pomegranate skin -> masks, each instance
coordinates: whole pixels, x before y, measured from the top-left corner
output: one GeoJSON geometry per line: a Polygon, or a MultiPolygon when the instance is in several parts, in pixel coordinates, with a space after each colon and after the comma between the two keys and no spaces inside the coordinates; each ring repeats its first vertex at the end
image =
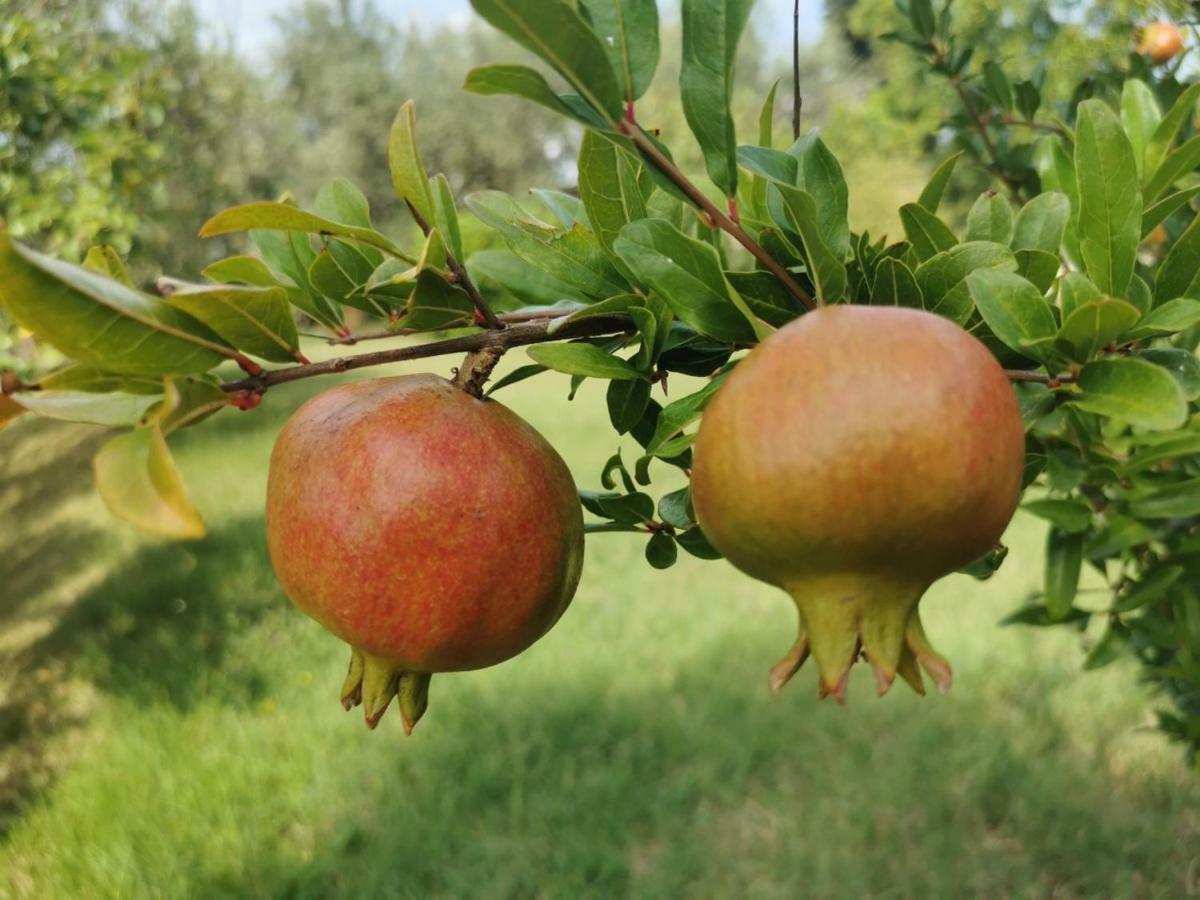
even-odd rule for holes
{"type": "Polygon", "coordinates": [[[800,641],[772,672],[772,686],[779,689],[811,653],[821,671],[821,691],[841,699],[850,665],[862,650],[873,666],[882,694],[898,673],[922,692],[918,660],[943,688],[949,687],[950,666],[928,646],[915,607],[930,583],[991,550],[1014,513],[1020,493],[1024,460],[1024,429],[1015,395],[1002,369],[984,345],[947,319],[915,309],[834,305],[806,314],[769,337],[740,363],[707,406],[695,444],[691,491],[699,523],[710,541],[740,570],[791,593],[803,620],[800,641]]]}
{"type": "Polygon", "coordinates": [[[294,603],[353,648],[354,656],[342,699],[347,706],[364,701],[368,724],[373,726],[397,690],[408,729],[412,723],[405,702],[406,675],[419,674],[417,705],[422,712],[430,673],[480,669],[516,656],[549,630],[567,608],[580,578],[583,553],[582,515],[574,483],[564,462],[539,433],[497,401],[479,400],[434,375],[416,375],[343,384],[308,401],[285,424],[273,450],[268,481],[266,522],[269,552],[279,581],[294,603]]]}
{"type": "Polygon", "coordinates": [[[1148,56],[1154,65],[1164,65],[1176,57],[1183,49],[1183,35],[1174,23],[1167,21],[1158,21],[1144,27],[1138,48],[1138,52],[1148,56]]]}

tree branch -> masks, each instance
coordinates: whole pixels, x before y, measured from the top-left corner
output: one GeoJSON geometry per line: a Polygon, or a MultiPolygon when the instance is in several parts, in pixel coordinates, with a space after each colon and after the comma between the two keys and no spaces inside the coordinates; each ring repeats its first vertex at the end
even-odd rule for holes
{"type": "Polygon", "coordinates": [[[633,330],[634,326],[627,317],[617,315],[591,318],[565,324],[551,333],[549,329],[554,320],[548,319],[512,325],[502,330],[488,330],[450,339],[337,358],[314,363],[264,371],[260,374],[224,384],[223,389],[229,393],[247,392],[258,394],[275,385],[322,375],[335,374],[362,368],[436,356],[489,350],[502,352],[513,347],[574,338],[615,334],[633,330]]]}
{"type": "MultiPolygon", "coordinates": [[[[354,345],[360,342],[430,333],[428,329],[402,328],[391,330],[385,328],[322,339],[333,345],[354,345]]],[[[563,310],[536,309],[496,314],[497,320],[506,325],[516,323],[554,319],[566,314],[563,310]]],[[[471,323],[464,320],[463,326],[471,323]]]]}
{"type": "Polygon", "coordinates": [[[1046,385],[1052,388],[1075,381],[1075,376],[1068,374],[1053,376],[1041,372],[1026,370],[1005,370],[1005,374],[1011,382],[1038,383],[1046,385]]]}
{"type": "MultiPolygon", "coordinates": [[[[455,280],[469,296],[482,323],[489,329],[501,330],[505,327],[496,316],[471,279],[466,269],[453,255],[447,246],[446,251],[446,263],[455,280]]],[[[407,208],[423,233],[427,236],[431,230],[431,226],[414,206],[406,200],[407,208]]]]}
{"type": "Polygon", "coordinates": [[[677,186],[720,228],[729,234],[771,272],[800,303],[808,309],[813,309],[817,305],[812,298],[784,267],[723,211],[717,206],[681,171],[659,149],[636,122],[622,120],[617,126],[620,132],[630,138],[641,153],[677,186]]]}
{"type": "Polygon", "coordinates": [[[800,0],[795,0],[793,8],[793,36],[792,51],[793,101],[792,122],[793,140],[799,140],[802,106],[802,98],[800,78],[799,35],[800,0]]]}

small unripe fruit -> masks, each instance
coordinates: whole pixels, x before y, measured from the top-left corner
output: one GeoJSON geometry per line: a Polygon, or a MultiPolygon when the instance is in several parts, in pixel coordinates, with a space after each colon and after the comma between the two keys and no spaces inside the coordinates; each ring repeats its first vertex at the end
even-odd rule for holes
{"type": "Polygon", "coordinates": [[[541,435],[497,401],[478,399],[435,375],[416,375],[345,384],[312,398],[292,416],[281,431],[271,457],[267,497],[267,535],[272,564],[285,591],[295,604],[352,647],[351,665],[341,696],[347,709],[362,702],[368,726],[373,727],[397,694],[407,732],[424,711],[432,673],[486,668],[517,655],[549,630],[569,605],[580,577],[583,552],[582,514],[574,484],[565,463],[541,435]]]}
{"type": "Polygon", "coordinates": [[[1173,23],[1166,21],[1159,21],[1146,26],[1142,31],[1141,40],[1138,47],[1138,52],[1148,56],[1152,63],[1156,65],[1166,64],[1179,55],[1183,48],[1183,38],[1180,29],[1173,23]]]}
{"type": "Polygon", "coordinates": [[[882,694],[898,674],[923,694],[919,662],[944,690],[950,685],[950,665],[928,645],[917,611],[917,603],[933,581],[970,563],[994,547],[1015,510],[1021,489],[1025,435],[1016,398],[1003,370],[982,343],[945,318],[919,311],[892,307],[834,306],[808,313],[770,336],[739,363],[706,409],[694,447],[692,494],[699,523],[708,538],[738,569],[790,592],[799,610],[802,631],[796,645],[772,670],[771,687],[779,690],[811,654],[820,670],[821,695],[843,698],[851,665],[862,652],[873,667],[882,694]]]}

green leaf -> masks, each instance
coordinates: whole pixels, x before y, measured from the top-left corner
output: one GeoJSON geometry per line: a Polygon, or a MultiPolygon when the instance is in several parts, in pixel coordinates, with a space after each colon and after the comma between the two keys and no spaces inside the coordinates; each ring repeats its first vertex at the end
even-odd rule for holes
{"type": "Polygon", "coordinates": [[[1117,117],[1103,101],[1092,98],[1079,105],[1075,158],[1080,201],[1078,226],[1081,252],[1087,272],[1101,292],[1109,296],[1125,298],[1133,274],[1140,234],[1142,203],[1133,150],[1117,117]]]}
{"type": "Polygon", "coordinates": [[[1185,570],[1182,566],[1166,565],[1155,569],[1138,581],[1130,585],[1115,598],[1114,609],[1118,612],[1131,612],[1163,597],[1169,588],[1184,575],[1185,570]]]}
{"type": "Polygon", "coordinates": [[[1189,401],[1200,399],[1200,362],[1192,351],[1176,348],[1153,348],[1137,351],[1136,357],[1160,366],[1169,371],[1180,385],[1189,401]]]}
{"type": "Polygon", "coordinates": [[[510,250],[505,249],[479,250],[467,260],[466,267],[476,285],[486,293],[502,291],[510,295],[522,304],[535,305],[554,304],[576,293],[574,286],[549,275],[519,257],[510,250]]]}
{"type": "Polygon", "coordinates": [[[1167,301],[1146,313],[1125,335],[1126,340],[1131,341],[1173,334],[1183,331],[1200,322],[1200,301],[1189,297],[1167,301]]]}
{"type": "Polygon", "coordinates": [[[557,71],[593,109],[611,123],[621,119],[623,96],[617,76],[600,39],[572,4],[542,0],[471,0],[471,5],[482,18],[539,57],[557,71]]]}
{"type": "Polygon", "coordinates": [[[0,302],[20,325],[73,359],[117,373],[154,376],[202,372],[235,355],[235,351],[217,342],[217,337],[199,323],[158,300],[87,269],[41,255],[17,243],[0,230],[0,302]]]}
{"type": "Polygon", "coordinates": [[[1174,484],[1145,494],[1129,503],[1129,514],[1141,519],[1159,519],[1188,518],[1200,515],[1200,478],[1194,478],[1188,481],[1174,484]]]}
{"type": "Polygon", "coordinates": [[[787,154],[797,159],[796,186],[813,197],[817,208],[817,220],[821,237],[839,263],[850,253],[850,232],[848,222],[848,189],[842,168],[836,158],[820,138],[818,131],[814,129],[800,138],[788,149],[787,154]]]}
{"type": "Polygon", "coordinates": [[[1183,177],[1195,171],[1200,162],[1200,134],[1190,139],[1166,157],[1152,176],[1148,179],[1143,192],[1146,201],[1151,202],[1158,200],[1168,189],[1183,177]]]}
{"type": "Polygon", "coordinates": [[[237,283],[263,287],[272,287],[279,284],[278,280],[262,260],[252,256],[242,255],[227,258],[211,264],[202,271],[203,276],[220,284],[237,283]]]}
{"type": "Polygon", "coordinates": [[[201,227],[200,236],[205,238],[224,234],[263,229],[306,233],[327,236],[345,237],[393,254],[399,254],[398,248],[385,236],[370,228],[335,222],[285,203],[260,201],[232,207],[216,214],[201,227]]]}
{"type": "Polygon", "coordinates": [[[780,327],[800,315],[804,310],[783,284],[769,272],[758,270],[753,271],[726,271],[725,276],[733,291],[740,295],[752,312],[755,317],[775,327],[780,327]]]}
{"type": "Polygon", "coordinates": [[[88,251],[83,262],[84,267],[119,282],[127,287],[134,288],[135,286],[121,258],[111,246],[91,246],[88,251]]]}
{"type": "Polygon", "coordinates": [[[295,286],[288,289],[290,302],[314,319],[332,330],[337,331],[342,327],[343,317],[342,307],[327,300],[309,282],[308,271],[316,257],[308,233],[259,229],[250,231],[250,236],[269,266],[291,280],[295,286]]]}
{"type": "Polygon", "coordinates": [[[721,375],[712,379],[699,391],[668,404],[659,415],[653,435],[645,447],[647,453],[653,455],[673,455],[662,452],[668,441],[690,424],[700,418],[705,407],[715,393],[724,382],[726,375],[721,375]]]}
{"type": "Polygon", "coordinates": [[[119,393],[100,393],[72,390],[42,390],[17,393],[13,398],[22,408],[38,415],[50,418],[113,427],[134,425],[140,421],[149,409],[160,401],[160,396],[154,395],[119,393]]]}
{"type": "Polygon", "coordinates": [[[730,108],[733,84],[733,72],[738,42],[749,16],[752,0],[682,0],[682,37],[683,51],[680,78],[681,101],[685,117],[703,153],[709,177],[726,196],[735,196],[737,192],[737,146],[733,115],[730,108]]]}
{"type": "Polygon", "coordinates": [[[1121,515],[1109,515],[1106,525],[1090,537],[1085,544],[1085,555],[1087,559],[1096,560],[1108,558],[1136,546],[1149,542],[1154,537],[1153,532],[1137,520],[1121,515]]]}
{"type": "Polygon", "coordinates": [[[1077,592],[1083,556],[1083,534],[1066,534],[1052,528],[1049,533],[1047,541],[1044,583],[1044,601],[1046,609],[1052,619],[1060,621],[1070,612],[1077,592]]]}
{"type": "Polygon", "coordinates": [[[822,226],[818,206],[814,197],[806,191],[778,183],[772,183],[768,190],[768,205],[772,206],[771,196],[777,196],[780,202],[772,208],[782,208],[782,220],[776,223],[800,237],[809,265],[809,273],[819,303],[834,303],[844,299],[848,283],[846,268],[834,249],[826,242],[826,234],[822,226]]]}
{"type": "Polygon", "coordinates": [[[1071,358],[1078,362],[1086,362],[1128,330],[1142,316],[1138,309],[1125,301],[1112,298],[1103,298],[1078,306],[1065,319],[1057,336],[1071,348],[1071,358]]]}
{"type": "Polygon", "coordinates": [[[408,300],[403,323],[405,327],[422,330],[434,330],[468,324],[472,321],[474,306],[468,295],[458,286],[447,281],[442,273],[427,267],[417,275],[414,289],[408,300]]]}
{"type": "Polygon", "coordinates": [[[451,187],[445,175],[439,173],[431,179],[431,189],[434,205],[434,224],[442,235],[448,248],[456,260],[465,260],[464,248],[456,205],[451,187]]]}
{"type": "MultiPolygon", "coordinates": [[[[613,242],[623,227],[633,221],[647,217],[646,202],[653,189],[640,159],[627,152],[623,147],[598,132],[589,129],[585,132],[580,146],[578,184],[580,196],[589,221],[596,236],[604,247],[611,250],[613,242]]],[[[618,4],[622,0],[611,0],[618,4]]]]}
{"type": "Polygon", "coordinates": [[[595,345],[583,343],[545,344],[530,347],[527,354],[537,363],[551,369],[573,375],[606,379],[621,379],[625,380],[642,379],[641,373],[630,363],[608,353],[595,345]]]}
{"type": "Polygon", "coordinates": [[[1088,530],[1092,523],[1093,515],[1091,508],[1084,501],[1077,499],[1063,499],[1045,498],[1026,502],[1022,505],[1023,509],[1048,521],[1060,531],[1069,534],[1081,533],[1088,530]]]}
{"type": "Polygon", "coordinates": [[[625,434],[640,421],[649,403],[651,388],[650,383],[643,379],[618,379],[610,381],[606,396],[606,400],[611,424],[618,434],[625,434]]]}
{"type": "Polygon", "coordinates": [[[1044,627],[1071,624],[1085,621],[1091,616],[1087,611],[1072,607],[1060,618],[1053,618],[1044,605],[1026,606],[1001,621],[1000,625],[1024,625],[1038,627],[1044,627]]]}
{"type": "Polygon", "coordinates": [[[579,197],[558,190],[533,188],[530,192],[561,222],[563,227],[569,229],[577,223],[587,229],[592,230],[592,225],[582,201],[579,197]]]}
{"type": "MultiPolygon", "coordinates": [[[[779,80],[777,79],[772,85],[760,109],[758,120],[758,146],[770,150],[774,144],[774,116],[779,80]]],[[[757,217],[766,218],[766,179],[755,173],[751,177],[749,192],[751,214],[757,217]]],[[[739,162],[741,163],[742,147],[738,151],[739,162]]]]}
{"type": "Polygon", "coordinates": [[[1012,244],[1014,250],[1026,249],[1043,251],[1058,256],[1071,215],[1070,199],[1062,192],[1050,191],[1039,195],[1024,206],[1016,216],[1012,244]]]}
{"type": "Polygon", "coordinates": [[[972,242],[953,247],[933,257],[920,265],[914,274],[923,294],[926,308],[963,326],[968,322],[974,309],[971,292],[966,278],[977,270],[993,268],[1012,273],[1016,268],[1016,260],[1008,247],[988,242],[972,242]]]}
{"type": "Polygon", "coordinates": [[[1155,229],[1175,212],[1181,209],[1194,197],[1200,193],[1200,187],[1192,187],[1170,194],[1147,208],[1143,214],[1141,234],[1143,240],[1148,239],[1155,229]]]}
{"type": "Polygon", "coordinates": [[[652,535],[647,543],[645,550],[645,557],[652,567],[660,570],[670,568],[677,561],[677,549],[675,541],[670,535],[660,531],[652,535]]]}
{"type": "Polygon", "coordinates": [[[922,292],[911,270],[902,261],[888,256],[882,260],[876,270],[874,283],[871,295],[871,304],[876,305],[893,305],[920,309],[924,309],[924,300],[922,292]]]}
{"type": "Polygon", "coordinates": [[[1104,634],[1088,654],[1083,665],[1084,670],[1093,671],[1101,668],[1115,661],[1119,658],[1129,645],[1129,636],[1127,630],[1118,622],[1111,622],[1104,634]]]}
{"type": "Polygon", "coordinates": [[[996,269],[980,269],[970,273],[966,279],[969,293],[985,322],[997,338],[1010,348],[1028,356],[1031,352],[1030,347],[1043,339],[1053,336],[1057,330],[1057,324],[1050,306],[1030,282],[1018,275],[996,269]]]}
{"type": "Polygon", "coordinates": [[[607,53],[616,75],[621,94],[627,101],[635,101],[643,95],[651,83],[659,58],[658,12],[655,0],[581,0],[581,6],[607,53]]]}
{"type": "Polygon", "coordinates": [[[574,119],[587,126],[606,126],[605,120],[586,107],[581,108],[567,103],[551,88],[542,74],[531,68],[520,65],[493,65],[470,69],[463,87],[466,91],[481,95],[510,95],[524,98],[566,117],[574,119]]]}
{"type": "Polygon", "coordinates": [[[205,536],[205,528],[197,510],[189,498],[161,431],[156,423],[110,439],[97,453],[93,465],[97,492],[112,513],[146,532],[173,539],[197,539],[205,536]]]}
{"type": "Polygon", "coordinates": [[[409,99],[401,107],[391,127],[388,142],[388,162],[394,191],[399,198],[417,211],[427,225],[432,226],[435,220],[434,211],[434,202],[428,175],[420,158],[415,135],[415,103],[409,99]]]}
{"type": "Polygon", "coordinates": [[[1101,299],[1103,295],[1087,276],[1078,272],[1068,272],[1059,281],[1059,305],[1064,319],[1070,315],[1076,308],[1086,303],[1101,299]]]}
{"type": "Polygon", "coordinates": [[[1014,228],[1014,214],[1011,203],[1003,195],[991,192],[981,195],[973,205],[968,215],[964,241],[988,241],[1005,245],[1009,245],[1013,238],[1014,228]]]}
{"type": "Polygon", "coordinates": [[[961,150],[941,162],[922,191],[917,204],[931,214],[936,215],[944,194],[957,162],[963,154],[961,150]]]}
{"type": "Polygon", "coordinates": [[[935,214],[916,204],[906,204],[900,208],[899,214],[905,233],[920,261],[924,262],[957,245],[958,241],[953,232],[935,214]]]}
{"type": "Polygon", "coordinates": [[[1196,217],[1174,244],[1157,273],[1155,287],[1155,296],[1159,302],[1183,297],[1200,298],[1200,217],[1196,217]]]}
{"type": "Polygon", "coordinates": [[[658,509],[660,519],[665,523],[679,530],[685,530],[695,525],[695,516],[691,501],[690,487],[686,487],[663,495],[659,500],[658,509]]]}
{"type": "Polygon", "coordinates": [[[298,348],[299,336],[289,308],[286,291],[278,287],[266,288],[227,286],[178,290],[165,299],[165,303],[204,323],[232,346],[244,352],[275,362],[308,362],[298,348]]]}
{"type": "Polygon", "coordinates": [[[1146,170],[1146,160],[1148,145],[1155,130],[1161,122],[1162,114],[1152,90],[1145,82],[1135,78],[1131,78],[1124,81],[1121,104],[1121,118],[1133,151],[1139,180],[1146,170]]]}
{"type": "Polygon", "coordinates": [[[1001,109],[1006,112],[1010,111],[1013,106],[1013,94],[1012,87],[1007,76],[1002,68],[995,61],[989,60],[983,64],[982,73],[990,96],[1001,109]]]}
{"type": "Polygon", "coordinates": [[[1144,360],[1130,357],[1116,357],[1096,360],[1087,364],[1080,373],[1078,383],[1083,393],[1072,398],[1072,403],[1083,410],[1110,417],[1147,430],[1168,430],[1180,427],[1187,420],[1187,403],[1181,388],[1169,372],[1144,360]]]}
{"type": "Polygon", "coordinates": [[[1017,262],[1017,272],[1036,286],[1040,293],[1046,293],[1053,285],[1061,266],[1061,259],[1055,254],[1039,250],[1020,249],[1013,252],[1017,262]]]}
{"type": "Polygon", "coordinates": [[[1148,177],[1158,169],[1184,124],[1190,119],[1197,101],[1200,97],[1200,84],[1193,84],[1181,93],[1166,114],[1155,128],[1146,145],[1145,160],[1145,172],[1148,177]]]}
{"type": "Polygon", "coordinates": [[[344,178],[336,178],[321,187],[314,201],[313,210],[319,216],[337,222],[365,228],[371,228],[370,210],[367,198],[353,183],[344,178]]]}
{"type": "Polygon", "coordinates": [[[936,29],[936,19],[931,0],[909,0],[907,7],[910,22],[919,36],[927,40],[934,36],[936,29]]]}
{"type": "Polygon", "coordinates": [[[677,544],[691,555],[697,558],[705,560],[714,560],[722,558],[722,554],[714,548],[698,526],[676,535],[677,544]]]}
{"type": "Polygon", "coordinates": [[[483,222],[497,231],[516,255],[555,280],[569,284],[573,289],[595,299],[600,299],[628,292],[628,287],[593,233],[577,224],[569,230],[561,231],[531,216],[508,195],[499,191],[480,191],[467,197],[466,204],[483,222]]]}
{"type": "Polygon", "coordinates": [[[1061,193],[1068,197],[1071,207],[1071,211],[1067,229],[1063,237],[1063,244],[1070,258],[1081,265],[1083,257],[1080,247],[1079,213],[1080,207],[1079,188],[1074,159],[1064,146],[1064,139],[1057,136],[1046,136],[1035,145],[1034,163],[1040,177],[1043,190],[1061,193]]]}
{"type": "Polygon", "coordinates": [[[754,339],[755,332],[746,318],[731,301],[717,252],[711,245],[686,236],[666,220],[646,219],[628,224],[614,243],[613,249],[642,282],[661,295],[678,318],[702,334],[732,343],[754,339]]]}

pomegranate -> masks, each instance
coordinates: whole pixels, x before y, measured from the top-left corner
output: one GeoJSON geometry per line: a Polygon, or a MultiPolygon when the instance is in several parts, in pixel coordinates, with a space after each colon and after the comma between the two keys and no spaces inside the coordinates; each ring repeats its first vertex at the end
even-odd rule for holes
{"type": "Polygon", "coordinates": [[[1137,49],[1139,53],[1149,56],[1152,63],[1156,65],[1164,65],[1176,57],[1183,50],[1183,39],[1181,31],[1175,24],[1168,21],[1157,21],[1142,29],[1141,40],[1137,49]]]}
{"type": "Polygon", "coordinates": [[[296,605],[352,647],[350,669],[341,693],[345,708],[362,703],[368,727],[374,728],[396,694],[407,733],[424,712],[432,673],[486,668],[517,655],[548,631],[567,608],[579,581],[583,552],[582,513],[570,473],[560,456],[534,429],[500,403],[479,399],[434,375],[416,375],[343,384],[308,401],[285,423],[271,455],[267,495],[267,536],[271,560],[283,588],[296,605]]]}
{"type": "Polygon", "coordinates": [[[699,523],[709,539],[739,570],[788,591],[800,610],[800,639],[771,672],[772,689],[779,690],[811,654],[820,672],[820,695],[843,701],[850,668],[861,652],[870,663],[882,695],[899,675],[923,695],[919,662],[943,691],[950,687],[951,667],[928,643],[916,608],[933,581],[964,566],[993,547],[1016,509],[1023,476],[1024,432],[1017,401],[1003,370],[982,343],[943,317],[906,308],[835,305],[806,314],[769,337],[741,361],[706,409],[695,444],[692,492],[699,523]]]}

